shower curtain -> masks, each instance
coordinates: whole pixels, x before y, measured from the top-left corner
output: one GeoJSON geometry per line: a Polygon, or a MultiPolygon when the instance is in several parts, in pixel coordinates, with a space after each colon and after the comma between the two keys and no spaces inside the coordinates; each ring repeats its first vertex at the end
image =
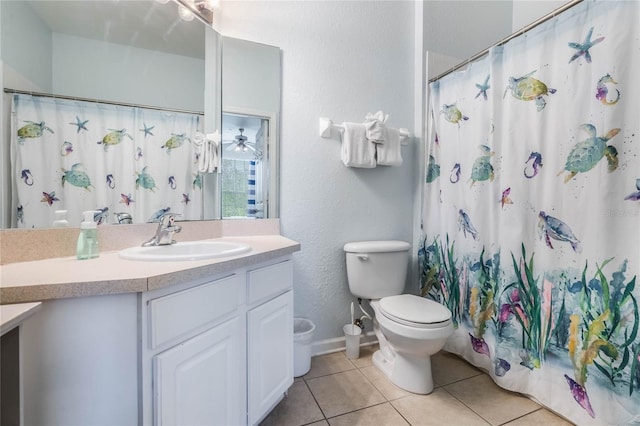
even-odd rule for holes
{"type": "Polygon", "coordinates": [[[488,372],[499,386],[528,395],[577,424],[619,424],[640,423],[640,386],[639,287],[636,282],[640,263],[640,1],[585,1],[500,47],[492,48],[486,58],[429,85],[428,131],[421,225],[423,242],[418,251],[422,295],[438,300],[451,310],[456,330],[444,348],[488,372]]]}
{"type": "Polygon", "coordinates": [[[79,226],[82,211],[93,210],[99,224],[114,222],[114,213],[128,213],[136,223],[157,221],[162,214],[169,211],[182,214],[181,219],[202,219],[202,177],[198,171],[197,156],[200,150],[191,140],[200,125],[199,115],[91,102],[74,101],[27,95],[13,95],[11,125],[12,145],[13,226],[22,228],[51,227],[57,210],[68,210],[67,218],[71,226],[79,226]]]}

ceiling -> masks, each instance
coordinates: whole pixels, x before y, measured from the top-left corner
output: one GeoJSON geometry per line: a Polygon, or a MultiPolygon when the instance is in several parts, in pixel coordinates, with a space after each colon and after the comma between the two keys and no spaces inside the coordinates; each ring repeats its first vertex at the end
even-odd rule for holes
{"type": "Polygon", "coordinates": [[[162,4],[154,0],[103,0],[87,1],[69,0],[63,1],[37,0],[28,2],[33,10],[53,32],[66,34],[157,51],[204,59],[205,51],[205,25],[197,19],[185,21],[178,16],[178,5],[174,2],[162,4]]]}

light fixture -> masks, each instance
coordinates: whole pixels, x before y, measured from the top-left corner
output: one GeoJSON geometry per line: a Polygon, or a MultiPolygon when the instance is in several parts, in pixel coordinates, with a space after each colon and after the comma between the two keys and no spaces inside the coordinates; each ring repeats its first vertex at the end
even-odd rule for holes
{"type": "Polygon", "coordinates": [[[235,144],[235,146],[233,149],[234,152],[246,152],[249,150],[255,151],[255,148],[247,144],[248,140],[246,136],[242,133],[246,130],[244,128],[240,128],[238,129],[240,133],[240,134],[235,136],[234,140],[235,144]]]}
{"type": "MultiPolygon", "coordinates": [[[[218,9],[220,6],[220,0],[205,0],[200,2],[201,3],[204,3],[204,8],[205,6],[208,10],[213,11],[214,9],[218,9]]],[[[195,3],[199,3],[199,2],[198,2],[195,3]]]]}
{"type": "Polygon", "coordinates": [[[195,16],[193,11],[183,5],[179,5],[178,7],[178,11],[180,18],[181,18],[185,21],[189,21],[193,20],[194,16],[195,16]]]}
{"type": "Polygon", "coordinates": [[[213,21],[213,9],[220,6],[220,0],[173,0],[179,5],[179,14],[182,19],[186,21],[191,21],[195,15],[196,16],[205,23],[211,25],[213,21]]]}
{"type": "Polygon", "coordinates": [[[249,149],[248,148],[244,143],[245,142],[238,142],[234,149],[232,150],[235,152],[245,152],[249,149]]]}

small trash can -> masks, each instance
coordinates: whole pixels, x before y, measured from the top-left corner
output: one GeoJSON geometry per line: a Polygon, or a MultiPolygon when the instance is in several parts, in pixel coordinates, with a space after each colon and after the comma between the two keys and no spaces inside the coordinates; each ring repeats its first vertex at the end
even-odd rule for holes
{"type": "Polygon", "coordinates": [[[359,326],[352,324],[344,325],[343,330],[345,335],[346,353],[347,358],[351,359],[355,359],[359,358],[360,342],[361,333],[362,331],[359,326]]]}
{"type": "Polygon", "coordinates": [[[303,318],[294,318],[294,377],[299,377],[304,375],[310,370],[311,362],[311,342],[315,328],[315,326],[309,319],[303,318]]]}

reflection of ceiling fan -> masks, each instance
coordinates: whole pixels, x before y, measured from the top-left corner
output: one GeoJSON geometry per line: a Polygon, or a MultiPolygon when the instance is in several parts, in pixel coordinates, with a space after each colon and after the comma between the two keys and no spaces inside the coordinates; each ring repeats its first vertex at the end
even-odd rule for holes
{"type": "Polygon", "coordinates": [[[246,152],[249,150],[255,152],[256,150],[253,143],[247,141],[247,136],[243,135],[245,128],[238,128],[240,134],[235,136],[234,141],[224,141],[223,143],[230,145],[226,148],[229,151],[242,152],[246,152]]]}

